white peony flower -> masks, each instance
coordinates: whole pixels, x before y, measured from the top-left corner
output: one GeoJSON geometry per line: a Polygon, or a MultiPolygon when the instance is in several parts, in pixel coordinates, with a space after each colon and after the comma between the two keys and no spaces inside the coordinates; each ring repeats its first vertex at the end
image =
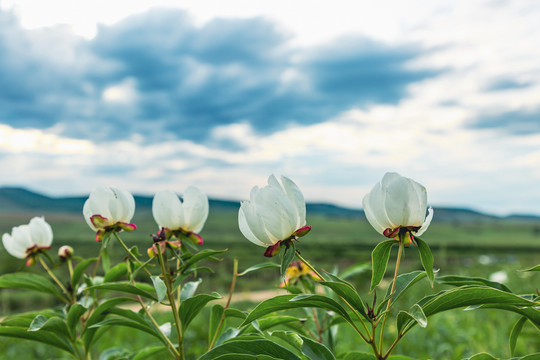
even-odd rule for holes
{"type": "Polygon", "coordinates": [[[423,234],[427,229],[433,217],[433,208],[429,208],[427,217],[426,218],[427,198],[427,193],[425,187],[409,178],[403,177],[396,173],[386,173],[381,181],[375,185],[373,189],[363,198],[363,208],[367,219],[372,226],[380,233],[387,237],[392,238],[403,237],[406,246],[413,241],[413,235],[419,236],[423,234]],[[410,234],[406,238],[404,234],[410,234]]]}
{"type": "Polygon", "coordinates": [[[27,258],[27,265],[33,265],[35,255],[45,250],[50,249],[53,238],[53,233],[49,224],[45,221],[43,217],[35,217],[30,220],[29,224],[19,226],[12,228],[11,234],[5,233],[2,237],[2,241],[5,248],[8,253],[13,256],[22,259],[27,258]]]}
{"type": "Polygon", "coordinates": [[[195,241],[202,244],[202,237],[198,234],[202,229],[207,219],[209,212],[209,204],[207,196],[200,190],[193,186],[189,186],[185,191],[183,195],[183,203],[174,192],[166,190],[160,191],[154,196],[152,209],[154,219],[160,228],[165,228],[165,231],[171,233],[177,237],[182,235],[195,241]]]}
{"type": "Polygon", "coordinates": [[[312,227],[306,226],[306,208],[304,198],[301,192],[294,182],[286,177],[281,176],[281,184],[272,174],[268,180],[268,185],[262,188],[254,187],[250,194],[250,200],[241,202],[238,218],[240,230],[245,237],[256,245],[267,247],[266,256],[273,256],[279,252],[281,242],[295,239],[306,234],[312,227]]]}
{"type": "Polygon", "coordinates": [[[135,202],[133,197],[129,192],[112,187],[100,186],[93,190],[84,205],[83,210],[84,217],[89,226],[96,232],[96,241],[102,241],[106,233],[110,232],[123,230],[130,231],[136,229],[135,225],[130,223],[135,211],[135,202]]]}

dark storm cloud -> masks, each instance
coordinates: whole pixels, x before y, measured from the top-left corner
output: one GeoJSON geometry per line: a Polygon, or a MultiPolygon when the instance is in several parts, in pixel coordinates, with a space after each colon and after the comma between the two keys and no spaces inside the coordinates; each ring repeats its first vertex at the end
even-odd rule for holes
{"type": "Polygon", "coordinates": [[[498,129],[510,135],[524,135],[534,133],[540,133],[540,109],[536,109],[531,111],[515,111],[502,113],[494,115],[486,115],[475,120],[470,123],[470,127],[480,129],[498,129]]]}
{"type": "Polygon", "coordinates": [[[92,139],[128,138],[133,133],[139,133],[151,142],[174,138],[185,138],[205,142],[214,126],[248,121],[256,131],[272,132],[291,124],[308,124],[320,122],[352,107],[375,103],[395,103],[404,97],[408,85],[437,74],[433,72],[413,70],[406,65],[422,52],[412,47],[391,47],[364,39],[341,39],[330,45],[307,49],[292,49],[288,43],[288,36],[269,21],[261,18],[245,19],[218,19],[199,27],[195,26],[184,12],[175,10],[154,10],[127,19],[112,26],[101,27],[95,39],[87,41],[70,37],[59,29],[43,33],[22,30],[11,13],[0,13],[0,121],[18,127],[30,126],[44,128],[60,122],[68,135],[92,139]],[[138,94],[137,101],[129,106],[105,102],[101,96],[105,89],[117,85],[127,79],[133,80],[138,94]],[[61,43],[68,58],[47,55],[56,52],[61,43]],[[284,83],[283,74],[296,74],[284,83]],[[49,43],[48,47],[38,47],[44,42],[49,43]]]}

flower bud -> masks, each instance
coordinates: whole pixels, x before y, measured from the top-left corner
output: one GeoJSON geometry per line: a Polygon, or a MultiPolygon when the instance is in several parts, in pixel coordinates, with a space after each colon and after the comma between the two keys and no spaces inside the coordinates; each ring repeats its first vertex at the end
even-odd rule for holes
{"type": "Polygon", "coordinates": [[[61,246],[58,251],[58,255],[61,260],[64,260],[72,258],[74,251],[72,247],[67,245],[63,245],[65,246],[61,246]]]}

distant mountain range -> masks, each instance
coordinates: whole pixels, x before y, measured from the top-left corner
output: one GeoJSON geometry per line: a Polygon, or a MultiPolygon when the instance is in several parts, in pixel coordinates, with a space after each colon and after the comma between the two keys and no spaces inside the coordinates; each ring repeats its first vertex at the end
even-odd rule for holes
{"type": "MultiPolygon", "coordinates": [[[[87,197],[50,197],[21,188],[11,187],[0,187],[0,213],[25,213],[30,212],[35,214],[66,213],[78,213],[82,212],[83,205],[87,197]]],[[[513,221],[535,222],[540,221],[540,216],[522,214],[503,217],[487,214],[464,208],[435,207],[434,222],[486,222],[506,220],[513,221]]],[[[306,207],[309,214],[340,218],[361,218],[365,219],[363,210],[347,208],[325,203],[308,203],[306,207]]],[[[239,201],[209,199],[211,209],[222,211],[238,211],[239,201]]],[[[134,195],[137,211],[151,211],[152,197],[134,195]]]]}

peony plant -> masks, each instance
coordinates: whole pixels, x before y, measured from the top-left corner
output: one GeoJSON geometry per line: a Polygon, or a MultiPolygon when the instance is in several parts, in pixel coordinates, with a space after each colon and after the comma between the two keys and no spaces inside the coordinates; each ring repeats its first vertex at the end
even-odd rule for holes
{"type": "MultiPolygon", "coordinates": [[[[512,354],[523,324],[529,322],[540,329],[540,296],[536,294],[516,295],[504,283],[475,277],[451,276],[435,276],[432,254],[427,243],[420,238],[431,223],[433,209],[427,207],[427,190],[417,182],[395,173],[387,173],[362,200],[367,220],[384,239],[372,251],[370,292],[360,292],[348,279],[352,272],[325,271],[318,269],[300,254],[297,240],[311,229],[307,224],[304,197],[296,184],[288,178],[271,175],[266,186],[253,188],[247,201],[241,202],[238,214],[238,225],[241,232],[250,242],[266,248],[265,257],[281,256],[281,265],[274,262],[260,263],[240,272],[238,261],[234,259],[230,289],[224,302],[215,302],[207,314],[202,311],[207,305],[222,298],[219,293],[197,293],[201,271],[213,271],[204,261],[214,261],[228,250],[204,249],[201,235],[209,209],[207,195],[193,186],[184,191],[182,202],[173,191],[160,191],[154,197],[152,212],[159,231],[148,240],[150,247],[146,255],[141,255],[136,246],[128,247],[121,238],[122,230],[133,231],[137,226],[131,223],[135,209],[133,195],[113,187],[100,187],[92,191],[83,208],[84,218],[101,244],[96,257],[86,258],[75,257],[73,247],[61,246],[55,260],[47,252],[52,242],[52,229],[43,218],[33,218],[29,224],[14,227],[11,233],[1,236],[6,251],[17,258],[26,259],[27,267],[22,271],[0,275],[0,288],[27,289],[56,297],[63,305],[57,308],[9,316],[0,321],[0,336],[20,338],[47,344],[61,350],[71,358],[83,360],[113,358],[136,360],[155,358],[213,360],[292,360],[411,359],[392,355],[413,327],[428,327],[429,318],[437,313],[465,307],[498,309],[519,314],[520,319],[513,328],[509,339],[512,354]],[[282,285],[290,293],[267,298],[248,312],[233,308],[232,299],[236,283],[244,274],[280,267],[282,285]],[[148,335],[153,339],[136,352],[118,347],[101,352],[96,348],[100,338],[119,325],[148,335]],[[431,282],[454,287],[414,300],[411,307],[401,308],[398,301],[411,288],[427,278],[431,282]],[[336,350],[342,328],[347,326],[358,336],[355,345],[363,342],[372,353],[353,351],[339,354],[336,350]],[[195,354],[191,346],[193,320],[205,315],[204,328],[193,333],[207,332],[207,349],[195,354]],[[400,262],[406,249],[418,252],[424,269],[400,274],[400,262]],[[111,264],[106,247],[113,238],[121,244],[127,255],[119,263],[111,264]],[[386,284],[382,283],[393,246],[398,246],[394,275],[386,284]],[[293,309],[305,309],[305,316],[299,319],[279,313],[293,309]],[[156,317],[158,309],[168,309],[171,321],[162,323],[156,317]],[[49,277],[27,270],[38,261],[49,277]],[[65,265],[68,276],[58,275],[65,265]]],[[[478,354],[470,360],[496,359],[487,354],[478,354]]],[[[540,357],[538,353],[515,359],[532,360],[540,357]]],[[[540,271],[539,265],[525,271],[540,271]]]]}

